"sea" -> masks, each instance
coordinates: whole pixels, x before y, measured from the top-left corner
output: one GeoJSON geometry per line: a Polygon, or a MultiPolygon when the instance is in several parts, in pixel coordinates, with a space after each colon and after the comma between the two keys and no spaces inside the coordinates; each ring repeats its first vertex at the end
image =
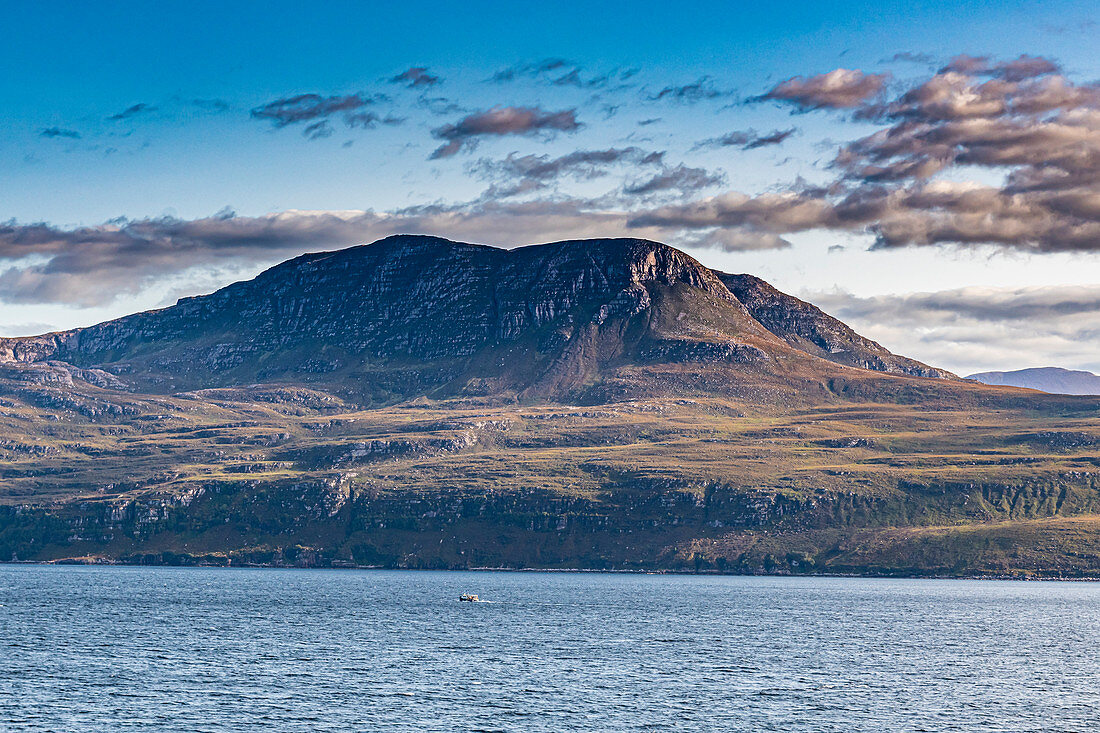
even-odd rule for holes
{"type": "Polygon", "coordinates": [[[0,565],[0,731],[136,731],[838,731],[1100,731],[1100,583],[657,575],[571,572],[461,572],[0,565]],[[459,602],[462,593],[476,593],[482,602],[459,602]]]}

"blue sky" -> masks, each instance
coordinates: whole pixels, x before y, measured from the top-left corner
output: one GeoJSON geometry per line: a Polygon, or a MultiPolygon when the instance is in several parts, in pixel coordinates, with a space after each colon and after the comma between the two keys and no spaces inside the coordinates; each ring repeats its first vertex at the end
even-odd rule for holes
{"type": "MultiPolygon", "coordinates": [[[[1085,89],[1100,76],[1095,40],[1097,12],[1086,2],[611,3],[523,7],[502,3],[134,3],[13,5],[5,8],[6,43],[1,48],[0,221],[10,220],[0,248],[0,336],[79,326],[214,288],[299,252],[353,244],[389,227],[435,229],[434,233],[510,246],[584,234],[660,236],[716,268],[754,272],[837,313],[896,351],[960,371],[1045,365],[1100,368],[1089,337],[1100,324],[1100,252],[1050,225],[1033,237],[1000,233],[997,241],[900,241],[868,251],[882,237],[880,221],[804,226],[745,218],[738,202],[738,224],[701,227],[684,207],[727,194],[751,197],[750,207],[775,203],[758,197],[844,183],[847,194],[864,192],[837,172],[837,151],[847,143],[900,123],[900,115],[867,111],[924,84],[961,54],[989,58],[985,68],[965,68],[973,85],[1006,77],[999,64],[1021,57],[1049,59],[1058,70],[1036,72],[1085,89]],[[853,104],[779,93],[759,101],[793,76],[811,80],[839,68],[884,81],[853,104]],[[517,174],[517,160],[567,163],[579,151],[618,151],[617,158],[545,175],[517,174]],[[348,108],[288,123],[286,102],[302,94],[348,108]],[[293,212],[370,212],[372,218],[326,227],[293,212]],[[157,246],[146,246],[119,217],[156,229],[157,246]],[[517,215],[518,207],[554,209],[554,217],[517,215]],[[1005,318],[992,319],[982,302],[1001,302],[1005,318]],[[521,195],[499,193],[519,181],[531,188],[521,195]],[[431,159],[449,141],[458,153],[431,159]],[[494,108],[513,116],[485,122],[494,108]],[[422,66],[421,77],[392,78],[422,66]]],[[[999,187],[1017,166],[974,164],[964,155],[932,178],[900,182],[906,192],[939,180],[999,187]]],[[[893,211],[895,232],[912,224],[893,211]]],[[[1087,234],[1088,214],[1073,225],[1087,234]]],[[[1097,126],[1077,121],[1088,136],[1097,126]]]]}

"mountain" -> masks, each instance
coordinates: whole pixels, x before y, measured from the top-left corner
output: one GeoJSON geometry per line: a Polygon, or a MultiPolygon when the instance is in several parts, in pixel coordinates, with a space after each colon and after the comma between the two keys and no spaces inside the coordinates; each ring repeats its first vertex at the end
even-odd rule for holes
{"type": "Polygon", "coordinates": [[[25,560],[412,567],[569,567],[799,573],[1100,576],[1100,399],[1050,395],[971,382],[888,351],[815,308],[751,276],[717,273],[668,245],[636,239],[569,241],[507,250],[420,236],[400,236],[340,251],[303,255],[213,293],[91,327],[27,338],[0,339],[0,557],[25,560]]]}
{"type": "Polygon", "coordinates": [[[1100,376],[1087,371],[1077,371],[1054,367],[1044,367],[1007,371],[984,372],[970,375],[966,378],[990,385],[1005,385],[1038,390],[1054,394],[1087,395],[1100,395],[1100,376]]]}
{"type": "Polygon", "coordinates": [[[233,284],[208,296],[183,299],[175,306],[81,329],[32,338],[0,339],[0,361],[37,363],[54,361],[106,371],[154,393],[277,380],[336,385],[378,401],[476,391],[577,397],[603,370],[630,363],[715,361],[762,365],[758,372],[775,372],[778,361],[790,362],[780,371],[795,372],[794,361],[813,372],[814,357],[882,372],[950,378],[954,376],[891,353],[808,304],[781,293],[755,278],[712,272],[687,255],[663,244],[641,240],[595,240],[564,242],[506,250],[421,236],[394,236],[366,246],[299,257],[268,270],[251,281],[233,284]]]}
{"type": "Polygon", "coordinates": [[[686,255],[663,245],[637,240],[567,242],[509,250],[457,243],[433,237],[395,236],[368,246],[299,257],[207,296],[181,300],[176,306],[41,338],[0,340],[0,359],[24,361],[58,360],[123,375],[146,391],[167,392],[193,388],[289,380],[340,386],[379,402],[427,394],[511,391],[528,394],[561,394],[580,389],[602,366],[623,361],[655,359],[676,352],[763,359],[765,351],[791,352],[748,314],[714,274],[686,255]]]}

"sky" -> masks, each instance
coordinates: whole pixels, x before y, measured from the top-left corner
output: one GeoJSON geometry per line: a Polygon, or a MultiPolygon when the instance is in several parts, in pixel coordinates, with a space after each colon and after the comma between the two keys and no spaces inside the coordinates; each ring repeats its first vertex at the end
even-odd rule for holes
{"type": "Polygon", "coordinates": [[[0,335],[24,335],[83,326],[221,287],[302,252],[336,249],[400,232],[421,232],[507,247],[592,236],[641,236],[681,247],[713,269],[753,273],[821,307],[892,350],[959,373],[1042,366],[1100,368],[1100,59],[1095,52],[1100,12],[1089,2],[908,2],[632,3],[517,5],[513,3],[7,3],[0,70],[0,335]]]}

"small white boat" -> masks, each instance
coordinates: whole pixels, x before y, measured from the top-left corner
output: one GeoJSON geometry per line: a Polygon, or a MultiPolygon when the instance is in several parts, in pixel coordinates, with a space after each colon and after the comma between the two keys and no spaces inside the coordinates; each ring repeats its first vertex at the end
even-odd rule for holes
{"type": "Polygon", "coordinates": [[[477,594],[464,593],[458,597],[460,601],[473,602],[479,602],[479,598],[477,594]]]}

